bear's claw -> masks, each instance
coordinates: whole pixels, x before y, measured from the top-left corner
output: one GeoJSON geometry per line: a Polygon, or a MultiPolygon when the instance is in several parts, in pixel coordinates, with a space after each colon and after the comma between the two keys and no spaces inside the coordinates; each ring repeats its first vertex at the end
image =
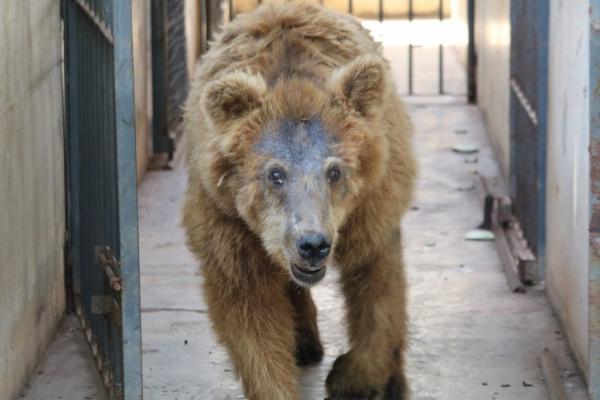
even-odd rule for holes
{"type": "Polygon", "coordinates": [[[350,393],[346,394],[337,394],[326,398],[325,400],[374,400],[377,398],[374,396],[364,396],[361,394],[353,394],[350,393]]]}
{"type": "Polygon", "coordinates": [[[311,334],[299,334],[296,352],[296,364],[299,366],[305,366],[321,362],[323,358],[324,354],[323,348],[318,338],[311,334]]]}
{"type": "Polygon", "coordinates": [[[386,385],[385,394],[384,392],[383,400],[405,400],[406,396],[407,389],[405,380],[404,380],[403,376],[392,375],[389,379],[386,385]]]}
{"type": "Polygon", "coordinates": [[[387,382],[383,396],[380,391],[368,388],[363,389],[361,388],[348,389],[348,386],[344,384],[344,379],[348,380],[346,369],[348,353],[340,356],[336,359],[330,372],[326,380],[326,384],[329,396],[324,400],[405,400],[407,389],[403,375],[392,374],[387,382]]]}

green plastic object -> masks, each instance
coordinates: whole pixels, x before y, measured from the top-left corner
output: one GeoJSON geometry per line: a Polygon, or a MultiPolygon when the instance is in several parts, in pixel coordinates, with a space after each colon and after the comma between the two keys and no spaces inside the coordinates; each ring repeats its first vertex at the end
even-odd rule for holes
{"type": "Polygon", "coordinates": [[[492,231],[481,229],[475,229],[477,230],[472,230],[466,233],[465,238],[465,239],[475,241],[491,241],[495,239],[495,235],[492,231]]]}
{"type": "Polygon", "coordinates": [[[479,152],[479,148],[477,145],[469,144],[457,144],[451,149],[455,152],[461,154],[474,154],[479,152]]]}

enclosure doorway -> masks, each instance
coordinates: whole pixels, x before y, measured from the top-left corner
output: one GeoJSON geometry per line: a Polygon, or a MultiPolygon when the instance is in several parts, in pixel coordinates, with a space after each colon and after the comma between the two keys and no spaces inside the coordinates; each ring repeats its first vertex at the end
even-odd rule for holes
{"type": "MultiPolygon", "coordinates": [[[[375,40],[386,43],[384,54],[388,60],[396,65],[394,75],[399,92],[405,97],[409,97],[416,101],[430,100],[434,96],[439,101],[463,101],[475,102],[475,62],[473,41],[474,17],[474,0],[315,0],[315,2],[337,11],[350,14],[362,20],[365,27],[370,30],[375,40]]],[[[229,20],[241,13],[251,11],[263,2],[260,0],[228,0],[229,20]]]]}
{"type": "Polygon", "coordinates": [[[129,0],[100,0],[92,2],[80,0],[64,1],[66,121],[65,149],[67,168],[68,239],[67,244],[67,283],[72,308],[78,317],[103,382],[110,398],[116,400],[138,400],[142,398],[141,329],[140,311],[137,189],[132,39],[132,6],[129,0]]]}

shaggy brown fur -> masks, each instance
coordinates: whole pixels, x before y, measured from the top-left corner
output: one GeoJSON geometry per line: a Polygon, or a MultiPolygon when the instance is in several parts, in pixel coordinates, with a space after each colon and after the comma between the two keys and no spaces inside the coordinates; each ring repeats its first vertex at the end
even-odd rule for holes
{"type": "Polygon", "coordinates": [[[265,4],[250,14],[242,15],[224,29],[200,63],[186,107],[189,182],[184,209],[184,224],[188,237],[188,246],[203,262],[204,292],[213,326],[221,342],[225,345],[243,382],[246,396],[252,400],[298,400],[297,366],[320,361],[323,355],[316,320],[316,311],[308,285],[291,278],[290,265],[296,263],[290,242],[290,211],[283,202],[284,192],[265,183],[264,170],[273,161],[258,149],[262,139],[281,121],[294,121],[300,126],[307,121],[319,121],[327,135],[330,157],[322,163],[339,163],[342,178],[338,184],[314,178],[319,191],[304,183],[310,197],[319,210],[323,229],[332,239],[332,253],[325,262],[338,267],[346,303],[350,350],[336,361],[325,383],[330,399],[407,399],[407,389],[403,369],[406,326],[405,289],[399,221],[409,205],[416,168],[410,147],[411,124],[395,92],[388,66],[367,31],[356,20],[307,3],[265,4]]]}

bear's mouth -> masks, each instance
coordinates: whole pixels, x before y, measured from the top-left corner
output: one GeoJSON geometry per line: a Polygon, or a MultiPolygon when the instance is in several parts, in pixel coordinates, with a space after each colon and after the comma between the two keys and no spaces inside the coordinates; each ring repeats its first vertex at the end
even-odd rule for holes
{"type": "Polygon", "coordinates": [[[293,275],[295,279],[302,283],[311,285],[316,283],[323,279],[325,275],[326,271],[326,266],[323,266],[315,268],[305,268],[295,264],[291,264],[291,270],[293,275]]]}

